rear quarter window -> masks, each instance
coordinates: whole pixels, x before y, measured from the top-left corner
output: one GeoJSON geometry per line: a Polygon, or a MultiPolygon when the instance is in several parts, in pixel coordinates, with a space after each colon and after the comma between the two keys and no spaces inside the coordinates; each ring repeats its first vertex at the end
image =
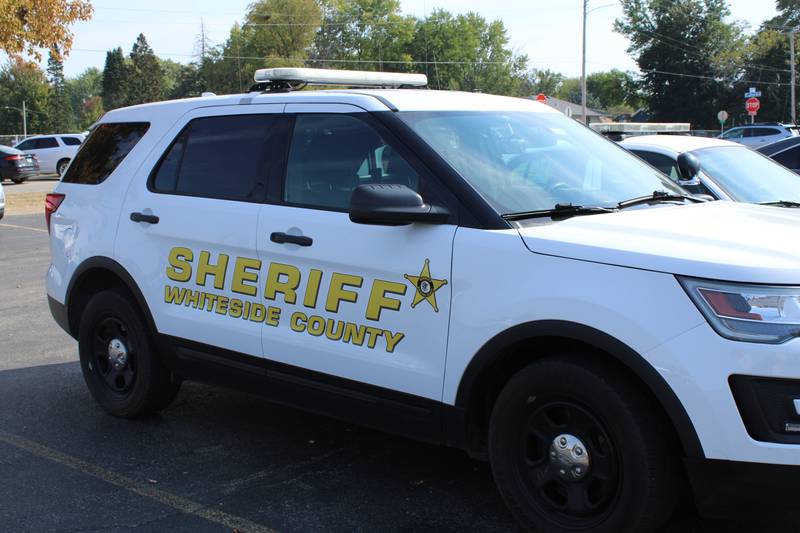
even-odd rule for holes
{"type": "Polygon", "coordinates": [[[66,183],[98,184],[104,181],[117,167],[145,134],[149,127],[149,122],[136,122],[134,123],[107,123],[97,126],[88,137],[72,163],[62,181],[66,183]]]}
{"type": "Polygon", "coordinates": [[[81,144],[81,140],[79,138],[73,137],[61,137],[62,142],[66,145],[69,146],[77,146],[81,144]]]}

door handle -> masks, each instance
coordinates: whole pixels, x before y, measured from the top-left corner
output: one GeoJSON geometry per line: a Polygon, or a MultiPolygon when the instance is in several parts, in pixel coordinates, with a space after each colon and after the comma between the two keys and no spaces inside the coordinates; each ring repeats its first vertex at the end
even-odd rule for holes
{"type": "Polygon", "coordinates": [[[292,235],[286,233],[280,232],[272,232],[269,239],[273,242],[280,244],[290,243],[299,245],[300,246],[311,246],[313,242],[312,238],[306,236],[302,236],[292,235]]]}
{"type": "Polygon", "coordinates": [[[143,222],[151,224],[156,224],[160,221],[158,216],[146,214],[138,212],[134,212],[130,214],[130,220],[137,222],[143,222]]]}

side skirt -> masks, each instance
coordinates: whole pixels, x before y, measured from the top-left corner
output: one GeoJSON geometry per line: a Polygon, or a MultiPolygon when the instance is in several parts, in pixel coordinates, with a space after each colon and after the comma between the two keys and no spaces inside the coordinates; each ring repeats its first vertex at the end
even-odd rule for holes
{"type": "Polygon", "coordinates": [[[273,402],[349,422],[431,443],[463,447],[463,414],[460,409],[437,401],[261,358],[243,354],[173,336],[158,334],[157,343],[168,367],[182,379],[216,384],[260,395],[273,402]]]}

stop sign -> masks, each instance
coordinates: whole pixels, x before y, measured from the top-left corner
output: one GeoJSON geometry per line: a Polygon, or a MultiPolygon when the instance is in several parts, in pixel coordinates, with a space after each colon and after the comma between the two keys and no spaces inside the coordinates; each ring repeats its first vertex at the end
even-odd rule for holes
{"type": "Polygon", "coordinates": [[[547,103],[547,96],[543,93],[539,93],[536,97],[536,101],[543,103],[547,103]]]}
{"type": "Polygon", "coordinates": [[[746,109],[749,114],[754,115],[759,111],[760,107],[760,102],[758,98],[753,97],[746,100],[746,109]]]}

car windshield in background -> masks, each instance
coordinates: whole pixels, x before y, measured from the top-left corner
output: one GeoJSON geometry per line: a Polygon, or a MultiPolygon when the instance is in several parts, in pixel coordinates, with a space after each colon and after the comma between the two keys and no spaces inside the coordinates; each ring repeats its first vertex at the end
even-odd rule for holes
{"type": "Polygon", "coordinates": [[[614,144],[560,113],[510,112],[473,112],[443,111],[439,112],[400,112],[402,119],[470,183],[500,214],[506,214],[551,209],[558,205],[615,207],[620,201],[652,195],[656,190],[678,195],[687,194],[660,173],[614,144]]]}
{"type": "Polygon", "coordinates": [[[720,146],[699,149],[692,152],[700,161],[702,171],[724,189],[734,200],[752,203],[761,203],[783,201],[800,202],[800,176],[792,172],[768,158],[743,146],[720,146]]]}

